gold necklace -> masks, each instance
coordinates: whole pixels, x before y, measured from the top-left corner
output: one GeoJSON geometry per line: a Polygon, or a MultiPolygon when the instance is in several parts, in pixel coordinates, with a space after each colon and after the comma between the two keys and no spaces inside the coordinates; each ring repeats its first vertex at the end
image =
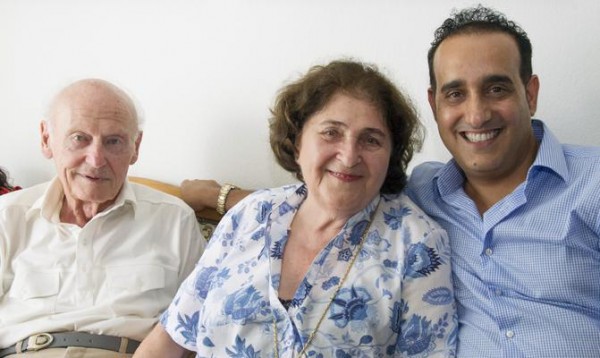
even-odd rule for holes
{"type": "MultiPolygon", "coordinates": [[[[366,240],[365,240],[372,222],[373,217],[371,219],[363,232],[358,249],[356,250],[356,254],[353,254],[351,261],[348,265],[346,270],[342,278],[338,284],[335,290],[318,321],[316,326],[310,334],[305,345],[303,347],[299,355],[299,357],[306,355],[306,351],[312,342],[312,341],[325,317],[333,301],[348,277],[349,273],[361,251],[366,240]]],[[[272,324],[273,330],[273,336],[275,352],[275,358],[279,358],[278,335],[275,313],[273,313],[273,320],[272,324]]],[[[378,204],[372,214],[373,216],[377,210],[378,204]]]]}

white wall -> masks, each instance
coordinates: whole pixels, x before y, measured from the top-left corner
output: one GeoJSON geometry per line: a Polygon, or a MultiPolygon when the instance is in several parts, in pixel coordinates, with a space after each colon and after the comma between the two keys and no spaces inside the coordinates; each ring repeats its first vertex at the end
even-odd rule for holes
{"type": "MultiPolygon", "coordinates": [[[[57,90],[71,81],[86,77],[99,77],[115,82],[134,94],[145,112],[146,122],[140,160],[130,169],[130,174],[176,183],[185,178],[216,178],[249,187],[262,187],[282,184],[292,179],[273,162],[268,143],[267,116],[276,92],[285,82],[296,78],[310,67],[343,56],[374,63],[412,96],[419,108],[428,133],[426,145],[415,161],[448,159],[448,155],[439,140],[426,99],[427,77],[426,54],[434,30],[447,16],[452,8],[473,5],[471,1],[331,0],[217,0],[213,1],[159,0],[0,0],[0,165],[9,170],[15,184],[27,186],[50,179],[54,172],[52,163],[43,158],[39,149],[39,123],[49,97],[57,90]]],[[[541,78],[541,90],[537,117],[545,119],[563,141],[600,146],[600,103],[597,87],[600,82],[599,1],[494,0],[486,3],[504,12],[523,26],[529,34],[534,46],[534,70],[541,78]]]]}

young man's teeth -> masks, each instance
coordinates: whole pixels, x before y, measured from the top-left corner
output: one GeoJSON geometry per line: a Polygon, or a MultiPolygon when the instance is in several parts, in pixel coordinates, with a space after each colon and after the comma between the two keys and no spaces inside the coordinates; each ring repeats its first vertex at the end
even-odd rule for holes
{"type": "Polygon", "coordinates": [[[492,139],[493,138],[497,135],[497,131],[489,131],[491,132],[479,133],[465,133],[465,137],[471,142],[480,142],[492,139]]]}

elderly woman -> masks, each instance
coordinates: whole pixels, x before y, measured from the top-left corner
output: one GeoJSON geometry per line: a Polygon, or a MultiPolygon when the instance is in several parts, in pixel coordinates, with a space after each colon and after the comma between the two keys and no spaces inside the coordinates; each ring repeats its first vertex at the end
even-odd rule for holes
{"type": "Polygon", "coordinates": [[[453,356],[457,327],[450,270],[450,250],[445,232],[402,193],[406,178],[406,167],[420,141],[420,126],[413,107],[394,85],[373,67],[355,62],[337,61],[324,66],[313,67],[303,78],[283,88],[277,98],[270,123],[271,146],[280,165],[297,176],[301,183],[252,193],[227,213],[219,225],[195,270],[184,283],[158,325],[137,351],[136,356],[177,357],[184,355],[184,349],[195,351],[199,357],[316,357],[453,356]]]}

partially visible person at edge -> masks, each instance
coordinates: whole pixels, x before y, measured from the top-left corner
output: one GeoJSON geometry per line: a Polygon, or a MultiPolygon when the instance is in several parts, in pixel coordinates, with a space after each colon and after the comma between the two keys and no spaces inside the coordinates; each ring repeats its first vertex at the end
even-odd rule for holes
{"type": "Polygon", "coordinates": [[[127,181],[128,167],[137,161],[142,136],[135,106],[129,96],[112,84],[99,79],[87,79],[73,83],[58,93],[51,104],[47,117],[41,123],[41,143],[44,156],[53,160],[58,176],[51,181],[0,197],[0,357],[126,357],[131,355],[139,343],[150,331],[175,294],[179,285],[191,271],[203,250],[204,244],[193,210],[180,199],[127,181]]]}
{"type": "Polygon", "coordinates": [[[302,183],[256,192],[242,201],[222,219],[195,270],[184,283],[158,326],[142,343],[135,357],[181,357],[185,349],[195,351],[199,357],[243,356],[248,357],[335,357],[346,356],[451,357],[455,355],[456,321],[451,279],[450,250],[446,233],[402,193],[406,180],[405,169],[421,139],[420,126],[413,107],[394,85],[372,66],[350,61],[335,61],[324,66],[315,66],[301,79],[284,87],[277,97],[270,122],[271,146],[280,165],[295,175],[302,183]]]}
{"type": "Polygon", "coordinates": [[[9,183],[8,176],[7,172],[0,168],[0,195],[1,195],[17,190],[21,189],[22,188],[18,186],[14,186],[9,183]]]}
{"type": "MultiPolygon", "coordinates": [[[[456,12],[437,29],[428,57],[430,76],[429,102],[435,116],[441,138],[454,158],[446,164],[432,162],[417,166],[412,173],[407,188],[408,195],[448,231],[452,247],[455,291],[458,304],[459,324],[458,356],[463,357],[579,357],[600,357],[600,167],[600,148],[561,144],[542,121],[532,118],[537,108],[539,80],[532,72],[531,60],[532,52],[531,43],[523,29],[500,13],[485,7],[479,6],[456,12]]],[[[182,185],[183,198],[194,207],[214,206],[220,185],[210,181],[185,181],[182,185]]],[[[233,190],[227,200],[227,208],[248,194],[247,190],[233,190]]]]}

